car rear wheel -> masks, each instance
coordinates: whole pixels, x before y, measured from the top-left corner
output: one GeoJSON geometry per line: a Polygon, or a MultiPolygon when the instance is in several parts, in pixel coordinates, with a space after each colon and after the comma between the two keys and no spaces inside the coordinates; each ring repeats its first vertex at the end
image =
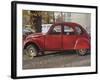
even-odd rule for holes
{"type": "Polygon", "coordinates": [[[86,49],[78,49],[80,50],[76,50],[76,53],[81,56],[82,56],[86,55],[88,50],[86,49]]]}
{"type": "Polygon", "coordinates": [[[25,50],[25,54],[32,59],[33,58],[36,56],[37,56],[38,52],[37,48],[33,45],[31,44],[27,46],[25,50]]]}

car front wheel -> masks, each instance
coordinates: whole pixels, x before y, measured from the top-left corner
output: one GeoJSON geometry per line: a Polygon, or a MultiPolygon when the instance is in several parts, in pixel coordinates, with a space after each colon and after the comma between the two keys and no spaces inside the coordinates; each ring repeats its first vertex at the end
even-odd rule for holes
{"type": "Polygon", "coordinates": [[[86,55],[88,50],[86,49],[78,49],[80,50],[76,50],[76,53],[81,56],[82,56],[86,55]]]}
{"type": "Polygon", "coordinates": [[[37,48],[33,45],[32,46],[31,44],[27,46],[25,50],[25,53],[28,57],[33,58],[36,56],[37,56],[38,52],[37,48]]]}

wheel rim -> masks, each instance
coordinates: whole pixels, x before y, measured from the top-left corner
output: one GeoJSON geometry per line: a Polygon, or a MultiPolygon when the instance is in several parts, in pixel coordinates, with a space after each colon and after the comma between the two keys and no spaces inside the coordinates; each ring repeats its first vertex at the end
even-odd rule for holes
{"type": "Polygon", "coordinates": [[[35,57],[37,53],[35,48],[31,46],[27,49],[27,54],[28,56],[33,58],[34,57],[35,57]]]}
{"type": "Polygon", "coordinates": [[[85,55],[87,51],[87,49],[80,49],[79,52],[81,55],[85,55]]]}

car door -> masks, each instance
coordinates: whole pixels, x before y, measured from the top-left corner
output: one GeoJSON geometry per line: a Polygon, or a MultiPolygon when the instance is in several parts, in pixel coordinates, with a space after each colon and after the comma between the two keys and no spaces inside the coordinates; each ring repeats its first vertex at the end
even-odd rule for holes
{"type": "Polygon", "coordinates": [[[63,48],[64,50],[68,50],[73,49],[76,41],[77,36],[75,35],[75,31],[73,27],[67,25],[63,25],[63,48]]]}
{"type": "Polygon", "coordinates": [[[62,43],[61,45],[62,39],[62,29],[61,25],[56,25],[52,26],[52,27],[49,32],[45,37],[45,49],[48,50],[61,50],[62,48],[62,43]]]}

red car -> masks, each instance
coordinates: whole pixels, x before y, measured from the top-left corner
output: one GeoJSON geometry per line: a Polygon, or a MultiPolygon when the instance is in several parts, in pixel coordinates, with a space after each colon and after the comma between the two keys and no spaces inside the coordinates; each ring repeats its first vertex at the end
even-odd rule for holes
{"type": "Polygon", "coordinates": [[[71,22],[65,22],[63,23],[56,23],[51,26],[47,33],[37,33],[29,35],[28,35],[24,41],[24,49],[27,54],[32,57],[39,55],[40,51],[42,53],[45,51],[59,51],[70,50],[74,50],[80,55],[85,55],[88,51],[89,49],[90,51],[90,37],[84,28],[79,24],[71,22]]]}

